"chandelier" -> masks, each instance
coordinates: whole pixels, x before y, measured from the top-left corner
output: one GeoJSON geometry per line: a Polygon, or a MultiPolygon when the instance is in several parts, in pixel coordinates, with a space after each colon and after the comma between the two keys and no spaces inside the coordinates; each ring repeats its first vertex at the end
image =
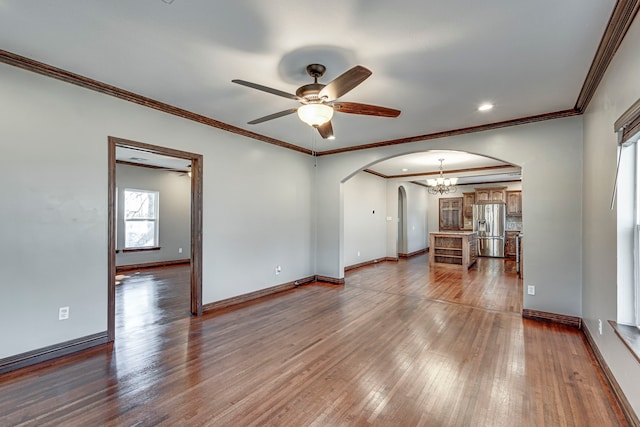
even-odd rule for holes
{"type": "Polygon", "coordinates": [[[444,159],[439,159],[440,165],[440,176],[436,179],[427,179],[428,190],[429,194],[435,195],[438,194],[443,195],[441,194],[455,193],[457,189],[455,185],[457,182],[457,178],[445,178],[443,171],[443,163],[444,159]]]}

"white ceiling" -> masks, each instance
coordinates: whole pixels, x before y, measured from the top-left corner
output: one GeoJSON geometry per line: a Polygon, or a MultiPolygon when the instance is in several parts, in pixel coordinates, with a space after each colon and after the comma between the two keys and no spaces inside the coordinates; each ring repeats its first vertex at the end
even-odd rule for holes
{"type": "Polygon", "coordinates": [[[140,150],[128,147],[116,146],[116,160],[124,162],[158,167],[176,171],[189,171],[191,163],[189,160],[167,156],[147,151],[140,150]]]}
{"type": "Polygon", "coordinates": [[[327,0],[320,2],[295,0],[247,1],[175,0],[170,5],[160,0],[115,1],[97,0],[0,0],[0,38],[2,49],[233,125],[317,152],[527,117],[573,108],[616,0],[546,0],[528,1],[498,0],[471,1],[377,0],[327,0]],[[245,122],[298,105],[295,101],[231,83],[232,78],[246,80],[292,93],[301,85],[312,82],[303,69],[310,63],[323,63],[327,68],[324,84],[358,63],[370,69],[374,75],[339,100],[382,105],[403,111],[396,119],[337,113],[332,121],[336,140],[323,140],[294,114],[253,126],[245,122]],[[486,113],[477,112],[478,104],[492,101],[496,108],[486,113]]]}

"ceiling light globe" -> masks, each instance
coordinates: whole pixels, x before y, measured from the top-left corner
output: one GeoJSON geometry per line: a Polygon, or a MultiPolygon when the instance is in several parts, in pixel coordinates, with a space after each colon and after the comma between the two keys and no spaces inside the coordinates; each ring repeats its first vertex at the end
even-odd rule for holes
{"type": "Polygon", "coordinates": [[[299,107],[297,110],[298,117],[304,122],[311,126],[319,126],[331,120],[334,112],[333,108],[327,105],[323,104],[307,104],[299,107]]]}

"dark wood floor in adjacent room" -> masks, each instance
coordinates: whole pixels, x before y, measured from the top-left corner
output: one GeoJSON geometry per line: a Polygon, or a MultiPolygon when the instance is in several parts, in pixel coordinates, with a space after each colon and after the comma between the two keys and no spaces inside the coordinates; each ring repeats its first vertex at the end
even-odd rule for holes
{"type": "Polygon", "coordinates": [[[115,344],[59,360],[42,368],[30,368],[0,376],[0,425],[95,426],[99,425],[324,426],[380,425],[387,426],[627,426],[580,330],[520,318],[522,284],[514,272],[512,260],[483,259],[469,271],[429,266],[425,255],[394,263],[383,263],[349,272],[344,286],[313,284],[202,317],[188,317],[188,266],[143,271],[124,280],[118,290],[117,305],[119,319],[115,344]]]}

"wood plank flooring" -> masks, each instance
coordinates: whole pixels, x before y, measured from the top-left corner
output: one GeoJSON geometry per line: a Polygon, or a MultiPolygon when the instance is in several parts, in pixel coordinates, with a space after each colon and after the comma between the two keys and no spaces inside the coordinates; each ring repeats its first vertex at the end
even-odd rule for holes
{"type": "Polygon", "coordinates": [[[127,278],[117,291],[138,289],[135,299],[116,300],[120,316],[115,344],[61,359],[53,363],[0,376],[0,425],[94,426],[98,425],[279,426],[627,426],[583,337],[576,329],[520,318],[521,285],[510,261],[483,259],[468,272],[444,267],[429,268],[426,255],[394,263],[383,263],[349,272],[344,286],[312,284],[236,307],[198,317],[188,317],[188,270],[184,267],[154,270],[127,278]],[[151,314],[139,315],[124,304],[142,304],[151,309],[151,314]],[[185,304],[166,298],[172,292],[186,297],[185,304]]]}

